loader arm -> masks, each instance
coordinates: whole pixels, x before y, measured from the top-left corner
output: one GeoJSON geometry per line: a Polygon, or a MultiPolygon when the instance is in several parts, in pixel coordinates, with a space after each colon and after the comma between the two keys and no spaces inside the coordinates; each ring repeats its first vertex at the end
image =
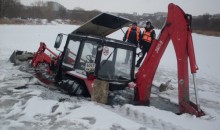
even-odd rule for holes
{"type": "Polygon", "coordinates": [[[196,64],[193,43],[191,35],[192,31],[190,27],[190,22],[191,22],[181,8],[176,5],[171,3],[168,7],[168,13],[167,20],[157,40],[154,40],[148,54],[143,63],[136,74],[136,81],[137,89],[136,98],[141,104],[145,104],[149,101],[153,79],[161,58],[170,40],[172,40],[176,54],[178,71],[178,83],[179,113],[188,113],[193,114],[197,116],[201,116],[205,114],[202,111],[198,109],[197,105],[196,105],[189,100],[189,86],[188,63],[188,58],[190,62],[191,73],[195,74],[198,69],[196,64]]]}
{"type": "MultiPolygon", "coordinates": [[[[55,66],[57,65],[57,61],[59,58],[59,56],[53,52],[48,48],[47,47],[45,43],[41,42],[40,45],[40,46],[37,51],[38,52],[34,53],[34,56],[32,60],[31,65],[35,68],[37,68],[40,63],[45,63],[49,65],[50,66],[55,66]],[[51,55],[53,55],[53,57],[45,53],[45,50],[48,50],[46,51],[50,52],[51,55]]],[[[50,74],[51,71],[51,68],[47,68],[47,70],[50,74]]]]}

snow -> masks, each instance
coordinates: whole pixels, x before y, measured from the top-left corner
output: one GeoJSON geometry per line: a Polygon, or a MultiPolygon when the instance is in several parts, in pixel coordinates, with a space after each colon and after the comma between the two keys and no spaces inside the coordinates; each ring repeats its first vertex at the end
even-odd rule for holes
{"type": "MultiPolygon", "coordinates": [[[[45,42],[51,50],[56,51],[53,47],[57,34],[62,33],[68,34],[78,27],[73,25],[61,25],[0,25],[0,75],[0,129],[3,130],[31,130],[29,129],[68,130],[72,129],[81,130],[85,129],[96,130],[182,130],[216,130],[220,128],[220,76],[218,76],[220,63],[219,59],[220,37],[216,37],[193,34],[194,45],[195,49],[197,63],[199,67],[197,75],[197,83],[201,108],[206,114],[205,116],[197,117],[187,114],[177,115],[169,111],[161,110],[152,106],[135,106],[130,104],[126,104],[122,106],[115,106],[113,107],[93,102],[88,98],[80,98],[68,96],[57,91],[53,91],[48,88],[37,79],[30,74],[19,71],[18,66],[13,66],[8,60],[11,54],[15,50],[24,50],[34,52],[38,49],[40,42],[45,42]],[[22,86],[27,86],[27,89],[14,89],[22,86]]],[[[166,91],[159,93],[159,96],[168,99],[172,102],[178,104],[177,71],[175,54],[171,41],[162,59],[154,79],[154,84],[158,85],[171,79],[171,88],[166,91]]],[[[192,80],[192,76],[190,76],[190,100],[195,102],[195,99],[192,80]]],[[[109,37],[121,40],[123,36],[122,31],[117,31],[109,36],[109,37]]],[[[157,36],[160,31],[156,30],[157,36]]],[[[63,46],[59,49],[62,50],[63,46]]]]}
{"type": "Polygon", "coordinates": [[[125,128],[131,130],[141,126],[141,125],[132,121],[119,116],[118,115],[118,114],[112,112],[95,103],[87,103],[83,104],[80,105],[82,105],[80,109],[77,109],[75,110],[70,114],[69,115],[62,118],[60,119],[69,119],[67,120],[76,119],[91,118],[93,119],[95,123],[93,127],[91,129],[95,128],[96,129],[103,129],[110,128],[112,124],[125,126],[128,124],[132,124],[132,126],[129,125],[125,128]],[[89,118],[88,116],[89,114],[89,118]],[[118,120],[115,120],[116,119],[118,120]]]}

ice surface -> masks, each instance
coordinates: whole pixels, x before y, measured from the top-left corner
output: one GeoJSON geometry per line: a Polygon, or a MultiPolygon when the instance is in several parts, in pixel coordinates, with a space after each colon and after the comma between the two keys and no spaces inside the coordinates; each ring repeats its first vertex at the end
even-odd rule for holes
{"type": "MultiPolygon", "coordinates": [[[[218,76],[220,63],[219,59],[220,51],[218,51],[220,47],[220,37],[216,37],[193,34],[194,45],[195,49],[197,63],[199,67],[197,75],[197,83],[200,98],[201,108],[205,111],[206,115],[200,118],[187,114],[177,115],[171,112],[160,110],[154,107],[141,106],[137,106],[126,104],[122,106],[116,106],[112,107],[95,103],[83,98],[70,97],[57,91],[53,91],[40,85],[37,79],[29,74],[19,71],[17,66],[13,66],[8,60],[12,52],[16,50],[36,51],[40,42],[44,42],[54,51],[53,47],[57,33],[70,33],[78,26],[68,25],[0,25],[0,84],[0,130],[28,130],[33,129],[64,130],[82,130],[86,129],[95,130],[166,130],[215,130],[219,129],[220,125],[220,76],[218,76]],[[15,89],[15,87],[27,86],[23,89],[15,89]]],[[[178,103],[177,73],[176,70],[176,60],[174,50],[170,43],[161,61],[154,80],[154,84],[159,84],[171,79],[172,88],[160,93],[159,95],[170,100],[175,103],[178,103]]],[[[124,35],[120,30],[109,36],[110,37],[121,40],[124,35]]],[[[190,90],[191,100],[195,102],[195,98],[192,83],[192,78],[190,75],[190,90]]],[[[157,36],[160,30],[156,30],[157,36]]]]}

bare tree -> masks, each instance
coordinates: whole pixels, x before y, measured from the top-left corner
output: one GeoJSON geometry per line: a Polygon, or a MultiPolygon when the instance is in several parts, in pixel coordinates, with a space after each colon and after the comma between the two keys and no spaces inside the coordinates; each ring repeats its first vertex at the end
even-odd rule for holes
{"type": "Polygon", "coordinates": [[[16,17],[14,16],[19,15],[21,8],[22,10],[22,5],[21,5],[19,0],[0,0],[0,17],[7,17],[5,16],[10,17],[16,17]]]}
{"type": "Polygon", "coordinates": [[[10,1],[12,0],[0,0],[0,17],[5,17],[5,13],[10,4],[10,1]]]}

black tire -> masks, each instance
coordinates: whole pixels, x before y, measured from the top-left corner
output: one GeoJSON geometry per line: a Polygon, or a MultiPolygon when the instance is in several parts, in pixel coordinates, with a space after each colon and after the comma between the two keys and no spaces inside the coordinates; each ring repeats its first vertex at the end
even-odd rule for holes
{"type": "Polygon", "coordinates": [[[86,96],[87,92],[84,86],[79,83],[79,82],[72,80],[63,80],[59,83],[59,87],[63,90],[66,91],[69,95],[74,96],[86,96]]]}
{"type": "Polygon", "coordinates": [[[82,96],[83,94],[83,90],[84,92],[83,86],[82,86],[77,82],[75,81],[71,84],[70,84],[68,93],[71,95],[76,96],[82,96]]]}

